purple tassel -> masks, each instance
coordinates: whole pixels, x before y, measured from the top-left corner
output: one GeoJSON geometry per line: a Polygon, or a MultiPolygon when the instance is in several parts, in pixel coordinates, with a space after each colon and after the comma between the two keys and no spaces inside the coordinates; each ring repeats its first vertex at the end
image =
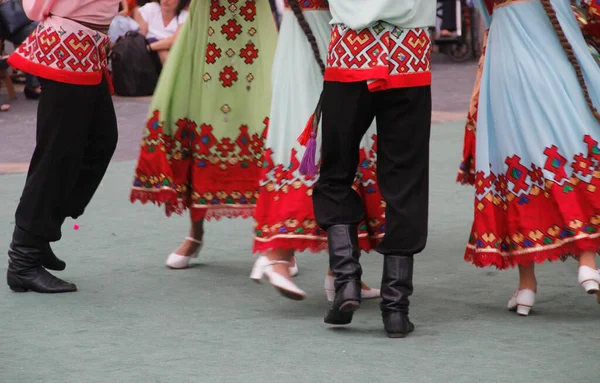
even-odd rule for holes
{"type": "Polygon", "coordinates": [[[307,176],[313,177],[317,174],[316,157],[316,149],[317,145],[316,132],[313,132],[310,137],[306,146],[306,149],[301,162],[299,169],[300,174],[307,176]]]}

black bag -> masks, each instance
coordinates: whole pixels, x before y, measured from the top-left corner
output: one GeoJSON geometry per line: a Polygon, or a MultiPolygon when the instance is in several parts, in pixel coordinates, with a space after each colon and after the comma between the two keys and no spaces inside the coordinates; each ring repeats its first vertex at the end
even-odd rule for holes
{"type": "Polygon", "coordinates": [[[126,35],[118,40],[111,53],[112,75],[114,90],[117,95],[134,97],[147,96],[152,95],[157,84],[159,75],[156,66],[147,49],[147,44],[144,36],[136,32],[128,32],[126,35]]]}
{"type": "Polygon", "coordinates": [[[7,35],[12,35],[16,33],[24,27],[32,23],[28,18],[21,4],[13,0],[0,0],[0,30],[7,35]]]}

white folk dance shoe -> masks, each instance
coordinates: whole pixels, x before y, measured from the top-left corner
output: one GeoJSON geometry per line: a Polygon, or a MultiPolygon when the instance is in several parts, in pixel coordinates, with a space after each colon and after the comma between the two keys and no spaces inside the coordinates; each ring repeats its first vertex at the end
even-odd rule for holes
{"type": "MultiPolygon", "coordinates": [[[[299,271],[297,258],[298,257],[294,256],[294,265],[289,267],[289,273],[291,277],[295,277],[298,275],[299,271]]],[[[265,260],[268,261],[268,258],[265,256],[260,256],[259,259],[262,258],[261,262],[265,263],[265,260]]]]}
{"type": "Polygon", "coordinates": [[[578,279],[580,284],[585,290],[589,294],[597,294],[600,290],[600,273],[598,270],[591,268],[587,266],[581,266],[578,270],[578,279]]]}
{"type": "Polygon", "coordinates": [[[289,266],[291,264],[286,261],[277,261],[269,260],[266,256],[261,256],[256,261],[251,272],[250,277],[253,280],[258,283],[262,282],[263,278],[266,278],[273,287],[282,295],[287,298],[294,300],[302,300],[306,298],[306,293],[295,285],[293,282],[284,276],[274,271],[273,265],[278,264],[285,264],[289,266]]]}
{"type": "MultiPolygon", "coordinates": [[[[324,287],[328,302],[333,302],[335,295],[335,288],[334,284],[335,280],[335,277],[328,274],[326,275],[324,283],[324,287]]],[[[362,288],[361,289],[361,299],[371,299],[380,298],[380,290],[378,289],[371,288],[366,285],[361,281],[362,288]]]]}
{"type": "Polygon", "coordinates": [[[510,311],[516,311],[518,315],[524,316],[528,316],[530,311],[535,303],[535,298],[536,294],[534,291],[527,289],[517,291],[514,295],[509,301],[507,306],[510,311]]]}
{"type": "Polygon", "coordinates": [[[166,262],[166,266],[171,269],[185,269],[189,267],[189,263],[192,258],[197,258],[203,246],[203,242],[195,239],[191,237],[186,237],[185,240],[190,241],[199,245],[197,249],[189,256],[185,256],[177,254],[174,252],[169,255],[166,262]]]}

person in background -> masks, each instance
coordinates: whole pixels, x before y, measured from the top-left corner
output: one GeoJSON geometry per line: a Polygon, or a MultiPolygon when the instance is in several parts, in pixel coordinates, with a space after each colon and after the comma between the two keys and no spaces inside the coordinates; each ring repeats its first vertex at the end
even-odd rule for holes
{"type": "MultiPolygon", "coordinates": [[[[0,39],[2,39],[11,42],[16,48],[27,39],[28,36],[37,28],[38,22],[32,21],[14,33],[10,34],[6,33],[2,27],[2,21],[0,18],[0,39]]],[[[38,78],[30,74],[26,74],[24,92],[26,99],[35,100],[39,99],[41,92],[41,87],[38,78]]],[[[11,2],[22,4],[22,0],[8,0],[11,2]]],[[[16,12],[25,12],[21,7],[16,7],[16,12]]],[[[0,108],[0,111],[5,111],[9,108],[0,108]]],[[[5,66],[8,58],[4,58],[5,66]]],[[[2,59],[0,59],[0,67],[4,64],[1,63],[2,59]]]]}
{"type": "Polygon", "coordinates": [[[189,14],[185,7],[189,5],[189,1],[183,0],[160,0],[157,2],[150,2],[135,10],[133,18],[139,25],[140,29],[140,33],[146,37],[148,44],[148,50],[152,56],[159,71],[160,72],[167,59],[169,52],[189,14]]]}
{"type": "Polygon", "coordinates": [[[457,0],[442,0],[442,21],[440,35],[441,38],[445,38],[454,37],[456,33],[457,27],[457,19],[456,15],[457,7],[457,0]]]}

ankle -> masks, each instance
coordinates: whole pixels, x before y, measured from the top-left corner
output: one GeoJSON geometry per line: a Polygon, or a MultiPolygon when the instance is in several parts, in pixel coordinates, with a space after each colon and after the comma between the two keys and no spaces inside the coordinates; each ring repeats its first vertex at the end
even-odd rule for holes
{"type": "Polygon", "coordinates": [[[582,253],[579,259],[579,267],[586,266],[592,268],[592,269],[596,269],[595,256],[595,254],[591,252],[584,252],[586,253],[582,253]]]}

